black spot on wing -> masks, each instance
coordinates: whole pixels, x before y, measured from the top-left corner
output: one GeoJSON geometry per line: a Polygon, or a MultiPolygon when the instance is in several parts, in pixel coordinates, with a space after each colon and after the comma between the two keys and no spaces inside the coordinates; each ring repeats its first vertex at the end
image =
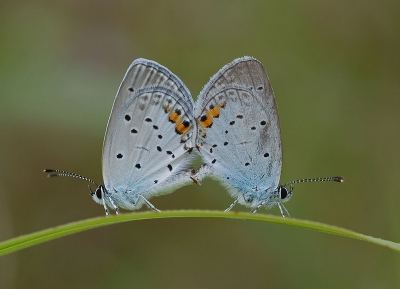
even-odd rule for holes
{"type": "Polygon", "coordinates": [[[166,152],[169,156],[170,154],[172,158],[175,158],[175,155],[171,152],[173,151],[166,151],[166,152]]]}

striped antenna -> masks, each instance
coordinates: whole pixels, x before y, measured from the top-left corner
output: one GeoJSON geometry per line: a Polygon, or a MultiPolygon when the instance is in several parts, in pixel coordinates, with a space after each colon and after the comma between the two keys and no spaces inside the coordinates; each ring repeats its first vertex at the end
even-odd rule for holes
{"type": "Polygon", "coordinates": [[[291,186],[294,184],[298,183],[313,182],[320,182],[331,181],[340,182],[344,182],[344,178],[340,176],[336,176],[336,177],[315,178],[307,179],[301,179],[289,182],[283,185],[284,186],[290,185],[291,186]]]}
{"type": "Polygon", "coordinates": [[[98,184],[92,180],[86,177],[73,173],[61,170],[49,169],[44,169],[44,172],[49,174],[47,175],[50,179],[50,177],[71,177],[80,179],[85,180],[94,184],[97,186],[98,186],[98,184]]]}

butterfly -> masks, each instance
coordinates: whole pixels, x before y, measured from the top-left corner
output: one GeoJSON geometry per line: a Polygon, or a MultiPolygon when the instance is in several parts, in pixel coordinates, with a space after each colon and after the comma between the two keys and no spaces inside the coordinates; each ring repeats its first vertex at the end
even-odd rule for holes
{"type": "Polygon", "coordinates": [[[102,161],[102,168],[104,185],[99,185],[90,179],[77,174],[59,170],[45,169],[49,177],[64,176],[80,178],[95,184],[97,188],[93,191],[89,187],[93,200],[103,206],[107,216],[109,213],[107,207],[113,208],[118,215],[119,208],[130,210],[138,209],[145,203],[151,210],[160,211],[147,200],[154,196],[169,193],[180,187],[195,182],[191,177],[194,173],[194,169],[185,167],[194,155],[192,139],[195,126],[193,114],[194,108],[194,102],[188,89],[178,77],[165,67],[153,61],[144,59],[137,59],[129,67],[118,90],[108,122],[103,144],[102,161]]]}
{"type": "Polygon", "coordinates": [[[209,176],[218,180],[226,187],[229,193],[235,200],[226,211],[231,210],[236,203],[252,208],[253,214],[262,207],[270,208],[277,205],[284,218],[284,210],[289,214],[283,204],[291,198],[294,184],[302,182],[321,181],[329,181],[344,182],[342,177],[319,178],[296,180],[279,186],[282,164],[282,148],[281,135],[278,112],[273,91],[267,74],[262,64],[257,60],[251,57],[241,57],[226,65],[213,76],[200,93],[195,106],[194,117],[197,124],[195,135],[195,145],[205,162],[192,178],[199,184],[205,176],[209,176]]]}

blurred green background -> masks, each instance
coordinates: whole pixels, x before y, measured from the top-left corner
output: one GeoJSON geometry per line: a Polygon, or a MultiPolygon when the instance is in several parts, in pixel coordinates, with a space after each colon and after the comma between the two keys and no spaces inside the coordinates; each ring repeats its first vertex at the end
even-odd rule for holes
{"type": "MultiPolygon", "coordinates": [[[[245,55],[254,56],[264,64],[274,89],[279,109],[284,149],[282,183],[298,178],[343,175],[346,183],[318,183],[297,185],[291,200],[286,206],[293,217],[317,221],[344,227],[358,232],[399,242],[400,198],[399,186],[400,166],[400,1],[393,1],[60,1],[0,1],[0,240],[78,220],[104,215],[103,209],[91,200],[85,182],[69,178],[47,179],[41,169],[54,168],[72,171],[102,182],[101,163],[102,141],[114,97],[127,68],[134,59],[141,57],[152,59],[166,66],[183,80],[195,97],[213,74],[233,59],[245,55]]],[[[355,240],[295,228],[262,223],[214,219],[172,219],[134,222],[101,228],[59,239],[0,258],[0,288],[351,288],[400,288],[400,255],[388,249],[355,240]]],[[[185,187],[172,194],[151,199],[158,209],[225,209],[233,200],[217,182],[206,180],[202,186],[185,187]]],[[[259,211],[279,215],[279,209],[259,211]]],[[[235,210],[248,210],[238,205],[235,210]]]]}

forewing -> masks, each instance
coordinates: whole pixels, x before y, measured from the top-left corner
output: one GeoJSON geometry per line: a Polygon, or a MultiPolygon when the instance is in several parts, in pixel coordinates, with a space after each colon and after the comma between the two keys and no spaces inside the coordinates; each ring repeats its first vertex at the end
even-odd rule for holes
{"type": "Polygon", "coordinates": [[[236,195],[247,191],[275,189],[278,185],[281,173],[282,159],[281,136],[277,109],[272,88],[265,70],[260,62],[250,57],[244,57],[235,60],[221,69],[218,73],[214,75],[203,89],[197,101],[195,109],[195,119],[197,123],[196,145],[202,156],[212,169],[213,176],[221,180],[227,185],[237,189],[230,192],[236,195]]]}

